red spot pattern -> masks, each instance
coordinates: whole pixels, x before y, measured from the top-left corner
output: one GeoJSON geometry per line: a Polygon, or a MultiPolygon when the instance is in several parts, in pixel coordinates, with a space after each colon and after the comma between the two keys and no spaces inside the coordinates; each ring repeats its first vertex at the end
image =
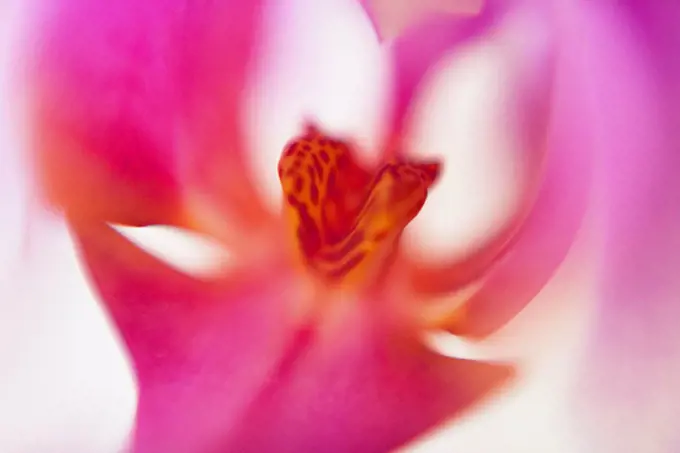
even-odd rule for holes
{"type": "Polygon", "coordinates": [[[303,135],[290,143],[285,149],[279,162],[278,172],[286,199],[287,208],[296,220],[296,238],[305,261],[324,278],[334,282],[342,279],[369,262],[373,251],[383,247],[394,247],[389,238],[398,238],[401,231],[420,210],[425,202],[428,188],[434,183],[440,171],[439,162],[416,163],[405,161],[395,161],[384,164],[374,173],[362,167],[354,158],[351,147],[345,142],[323,135],[315,125],[307,124],[303,135]]]}

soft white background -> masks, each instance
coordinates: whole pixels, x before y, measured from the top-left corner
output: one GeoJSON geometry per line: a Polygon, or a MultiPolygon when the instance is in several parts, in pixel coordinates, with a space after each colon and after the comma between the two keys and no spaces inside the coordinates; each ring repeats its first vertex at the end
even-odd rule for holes
{"type": "MultiPolygon", "coordinates": [[[[22,17],[19,0],[4,0],[0,7],[0,243],[0,453],[115,453],[123,444],[132,421],[135,402],[134,382],[122,351],[79,266],[67,230],[57,215],[45,212],[26,216],[32,195],[23,157],[22,124],[10,80],[18,61],[9,51],[22,17]]],[[[496,227],[508,214],[517,196],[515,184],[521,173],[512,159],[514,138],[502,115],[507,91],[519,63],[505,38],[519,30],[532,33],[530,19],[516,16],[486,41],[480,41],[455,57],[446,60],[440,73],[429,80],[419,102],[420,120],[412,126],[420,152],[445,158],[446,169],[443,179],[408,234],[434,253],[461,253],[496,227]]],[[[596,239],[586,226],[564,267],[524,314],[481,348],[450,338],[434,335],[431,344],[448,354],[517,358],[523,366],[520,381],[497,399],[402,451],[406,452],[543,453],[588,453],[573,430],[568,404],[570,380],[588,322],[596,239]]],[[[368,151],[378,142],[381,108],[386,93],[380,81],[386,70],[386,61],[372,37],[368,21],[351,2],[343,0],[296,0],[295,5],[275,27],[267,49],[271,66],[257,77],[252,88],[255,100],[250,111],[257,168],[264,194],[274,206],[278,201],[275,165],[283,143],[298,130],[300,118],[312,112],[334,131],[354,134],[368,151]]],[[[191,273],[209,270],[220,254],[197,239],[166,231],[130,232],[132,238],[191,273]]]]}

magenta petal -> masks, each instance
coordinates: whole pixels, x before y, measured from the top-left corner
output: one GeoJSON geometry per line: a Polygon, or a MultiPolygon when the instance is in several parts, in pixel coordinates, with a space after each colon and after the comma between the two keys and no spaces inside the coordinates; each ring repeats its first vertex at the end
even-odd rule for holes
{"type": "MultiPolygon", "coordinates": [[[[66,0],[57,2],[44,2],[37,16],[37,54],[31,74],[31,86],[35,115],[38,162],[50,200],[75,214],[127,223],[174,222],[179,207],[180,181],[186,170],[187,154],[195,151],[185,143],[192,130],[185,127],[187,117],[193,117],[197,103],[205,100],[196,87],[213,88],[216,75],[234,93],[243,87],[259,13],[258,2],[195,2],[151,0],[142,3],[132,0],[109,1],[66,0]],[[218,48],[211,43],[215,30],[224,28],[231,32],[219,37],[229,42],[218,48]],[[215,64],[209,68],[198,61],[208,53],[215,64]],[[218,67],[224,70],[218,74],[213,71],[218,67]]],[[[234,131],[240,126],[233,116],[221,118],[225,130],[234,131]]],[[[234,112],[240,109],[240,96],[230,96],[228,110],[234,112]]]]}
{"type": "Polygon", "coordinates": [[[292,333],[290,314],[292,310],[286,292],[290,287],[285,274],[259,275],[230,283],[213,283],[201,282],[172,270],[135,247],[107,226],[77,225],[75,229],[82,253],[94,283],[131,356],[140,391],[136,427],[132,444],[134,453],[198,453],[210,451],[209,446],[220,444],[267,379],[270,370],[278,360],[292,333]],[[267,278],[268,286],[261,285],[262,277],[267,278]]]}
{"type": "MultiPolygon", "coordinates": [[[[505,253],[484,277],[481,289],[467,301],[464,316],[455,320],[456,324],[448,326],[452,333],[474,337],[482,337],[491,333],[509,321],[530,302],[550,279],[564,259],[575,238],[589,204],[594,161],[593,150],[596,144],[592,125],[582,112],[592,104],[589,93],[581,88],[584,78],[588,78],[588,70],[581,62],[580,49],[572,42],[564,40],[559,45],[560,58],[556,68],[557,72],[547,145],[548,149],[544,180],[533,209],[505,253]]],[[[564,32],[558,28],[558,34],[564,32]]]]}
{"type": "MultiPolygon", "coordinates": [[[[537,217],[545,216],[544,212],[556,201],[555,195],[545,195],[555,191],[553,178],[564,178],[563,172],[572,173],[571,167],[580,163],[558,156],[547,142],[551,120],[557,56],[558,52],[548,14],[542,9],[520,8],[505,16],[500,24],[493,29],[494,35],[487,40],[503,45],[505,57],[512,63],[506,63],[510,75],[507,81],[513,94],[506,102],[507,123],[511,125],[517,150],[515,158],[523,167],[519,201],[514,213],[498,228],[494,227],[497,231],[464,256],[440,260],[433,262],[421,251],[413,259],[409,271],[412,286],[418,294],[426,296],[438,296],[456,291],[476,282],[517,245],[527,243],[519,236],[530,236],[538,233],[526,233],[528,229],[541,230],[535,226],[537,217]],[[559,169],[562,164],[566,169],[559,169]]],[[[567,242],[571,241],[571,236],[567,234],[567,242]]]]}
{"type": "Polygon", "coordinates": [[[461,318],[455,318],[456,323],[448,327],[452,333],[473,337],[483,337],[492,333],[516,316],[538,293],[552,277],[566,256],[577,234],[589,203],[592,170],[591,165],[589,127],[578,114],[577,101],[566,97],[575,97],[568,87],[572,82],[564,81],[555,88],[563,95],[558,94],[550,146],[551,150],[547,158],[545,178],[534,207],[517,235],[512,240],[505,253],[483,277],[481,289],[465,302],[465,315],[461,318]]]}
{"type": "Polygon", "coordinates": [[[549,281],[565,257],[578,231],[588,203],[591,169],[589,124],[583,122],[579,111],[584,94],[572,94],[573,80],[563,73],[566,59],[570,58],[571,49],[563,47],[559,41],[559,33],[549,8],[538,8],[527,2],[517,2],[517,8],[499,28],[507,42],[514,59],[521,55],[514,69],[520,74],[512,83],[511,117],[523,154],[517,157],[524,162],[527,174],[522,202],[518,211],[499,233],[491,237],[474,252],[460,260],[431,265],[421,256],[410,270],[414,290],[421,295],[439,295],[463,288],[472,283],[480,283],[480,288],[466,302],[462,311],[454,310],[441,326],[456,334],[474,337],[486,336],[502,326],[518,314],[549,281]]]}
{"type": "Polygon", "coordinates": [[[155,216],[167,221],[178,194],[175,165],[176,157],[172,133],[178,107],[178,87],[173,68],[178,57],[175,50],[180,34],[182,19],[179,0],[140,2],[128,0],[114,2],[66,0],[57,2],[45,2],[38,16],[37,53],[31,81],[36,115],[38,163],[51,201],[79,213],[142,223],[155,216]]]}
{"type": "Polygon", "coordinates": [[[289,273],[265,274],[264,270],[251,278],[244,276],[231,284],[201,283],[175,272],[141,252],[108,227],[78,225],[75,230],[91,276],[132,357],[141,391],[132,451],[136,453],[188,453],[322,451],[384,452],[396,447],[466,409],[511,377],[512,367],[443,357],[425,348],[403,323],[393,324],[375,301],[321,300],[317,303],[331,307],[312,325],[291,319],[295,299],[287,296],[293,285],[289,273]]]}
{"type": "Polygon", "coordinates": [[[246,141],[245,130],[250,92],[249,77],[260,62],[260,46],[262,42],[265,14],[275,15],[276,8],[266,9],[264,0],[204,2],[188,9],[185,27],[189,38],[180,45],[186,56],[180,68],[180,74],[185,110],[182,122],[180,145],[190,151],[183,155],[185,183],[206,202],[225,211],[231,223],[241,222],[246,229],[249,222],[260,220],[268,215],[268,209],[261,201],[252,173],[249,145],[246,141]]]}
{"type": "MultiPolygon", "coordinates": [[[[518,234],[512,241],[507,251],[483,278],[481,289],[466,301],[463,317],[454,317],[454,324],[448,325],[448,330],[458,335],[480,338],[491,334],[513,318],[536,296],[552,277],[566,256],[581,225],[588,203],[590,171],[586,157],[575,148],[565,144],[565,151],[555,151],[555,155],[549,157],[551,166],[535,206],[518,234]]],[[[576,136],[563,139],[578,141],[576,136]]]]}
{"type": "Polygon", "coordinates": [[[300,339],[299,349],[291,351],[290,363],[279,370],[239,425],[240,429],[229,451],[293,453],[310,451],[368,453],[381,453],[391,451],[478,403],[489,393],[508,380],[514,371],[508,366],[443,357],[425,348],[417,339],[399,333],[399,328],[391,325],[384,315],[369,305],[347,305],[332,308],[321,322],[300,339]]]}

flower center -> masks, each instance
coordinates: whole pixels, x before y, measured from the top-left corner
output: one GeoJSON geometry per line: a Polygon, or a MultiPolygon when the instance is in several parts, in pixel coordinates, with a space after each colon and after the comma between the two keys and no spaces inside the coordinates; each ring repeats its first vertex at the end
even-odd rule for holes
{"type": "Polygon", "coordinates": [[[385,269],[398,244],[402,231],[421,209],[426,199],[428,190],[439,174],[440,166],[438,162],[413,162],[402,159],[388,161],[373,174],[358,164],[349,144],[325,135],[310,124],[303,135],[288,144],[279,160],[278,171],[284,195],[286,213],[293,229],[296,244],[303,262],[318,277],[327,283],[366,281],[377,278],[385,269]]]}

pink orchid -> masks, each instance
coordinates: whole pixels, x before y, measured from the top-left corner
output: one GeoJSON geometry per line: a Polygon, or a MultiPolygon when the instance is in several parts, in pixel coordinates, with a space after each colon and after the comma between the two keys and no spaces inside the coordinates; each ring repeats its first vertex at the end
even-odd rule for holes
{"type": "MultiPolygon", "coordinates": [[[[247,130],[246,113],[255,74],[267,72],[266,25],[286,8],[262,2],[90,2],[70,0],[45,5],[39,12],[38,64],[30,79],[36,165],[43,197],[66,216],[93,284],[129,353],[140,390],[131,450],[135,453],[310,451],[377,452],[393,450],[477,404],[513,376],[513,365],[446,357],[424,345],[423,335],[441,329],[467,339],[485,339],[515,317],[545,286],[570,250],[592,198],[593,180],[604,190],[604,231],[622,234],[604,260],[602,308],[606,313],[609,297],[628,299],[635,315],[640,291],[656,291],[669,316],[679,305],[662,302],[672,294],[668,281],[630,278],[627,260],[643,244],[658,263],[671,265],[680,255],[671,241],[676,219],[646,195],[662,199],[675,187],[671,182],[640,196],[638,203],[660,229],[659,244],[639,236],[638,218],[620,217],[626,206],[618,202],[621,173],[642,184],[678,167],[672,153],[679,105],[658,96],[658,91],[678,94],[671,48],[679,36],[663,21],[662,7],[589,5],[531,1],[493,1],[476,10],[469,1],[458,9],[431,3],[409,23],[378,1],[367,6],[389,62],[389,92],[382,136],[364,158],[361,150],[371,146],[316,119],[298,118],[297,132],[268,168],[280,177],[284,209],[271,209],[253,173],[253,156],[259,152],[247,130]],[[415,150],[412,129],[419,94],[444,57],[481,37],[494,34],[509,45],[517,72],[506,113],[516,135],[523,178],[514,214],[466,256],[434,260],[423,248],[403,247],[402,232],[437,190],[437,178],[448,169],[415,150]],[[213,237],[231,252],[231,263],[207,279],[184,274],[144,252],[110,225],[174,225],[213,237]],[[628,23],[639,27],[641,44],[625,33],[628,23]],[[650,142],[659,160],[650,162],[641,152],[650,142]],[[626,150],[623,173],[616,168],[618,149],[626,150]],[[575,28],[591,38],[586,53],[575,28]],[[613,120],[606,117],[610,104],[619,106],[613,120]],[[634,286],[620,295],[623,280],[634,286]],[[467,297],[461,304],[452,295],[461,292],[467,297]],[[641,125],[635,112],[647,113],[641,125]]],[[[650,260],[641,250],[639,262],[650,260]]]]}

